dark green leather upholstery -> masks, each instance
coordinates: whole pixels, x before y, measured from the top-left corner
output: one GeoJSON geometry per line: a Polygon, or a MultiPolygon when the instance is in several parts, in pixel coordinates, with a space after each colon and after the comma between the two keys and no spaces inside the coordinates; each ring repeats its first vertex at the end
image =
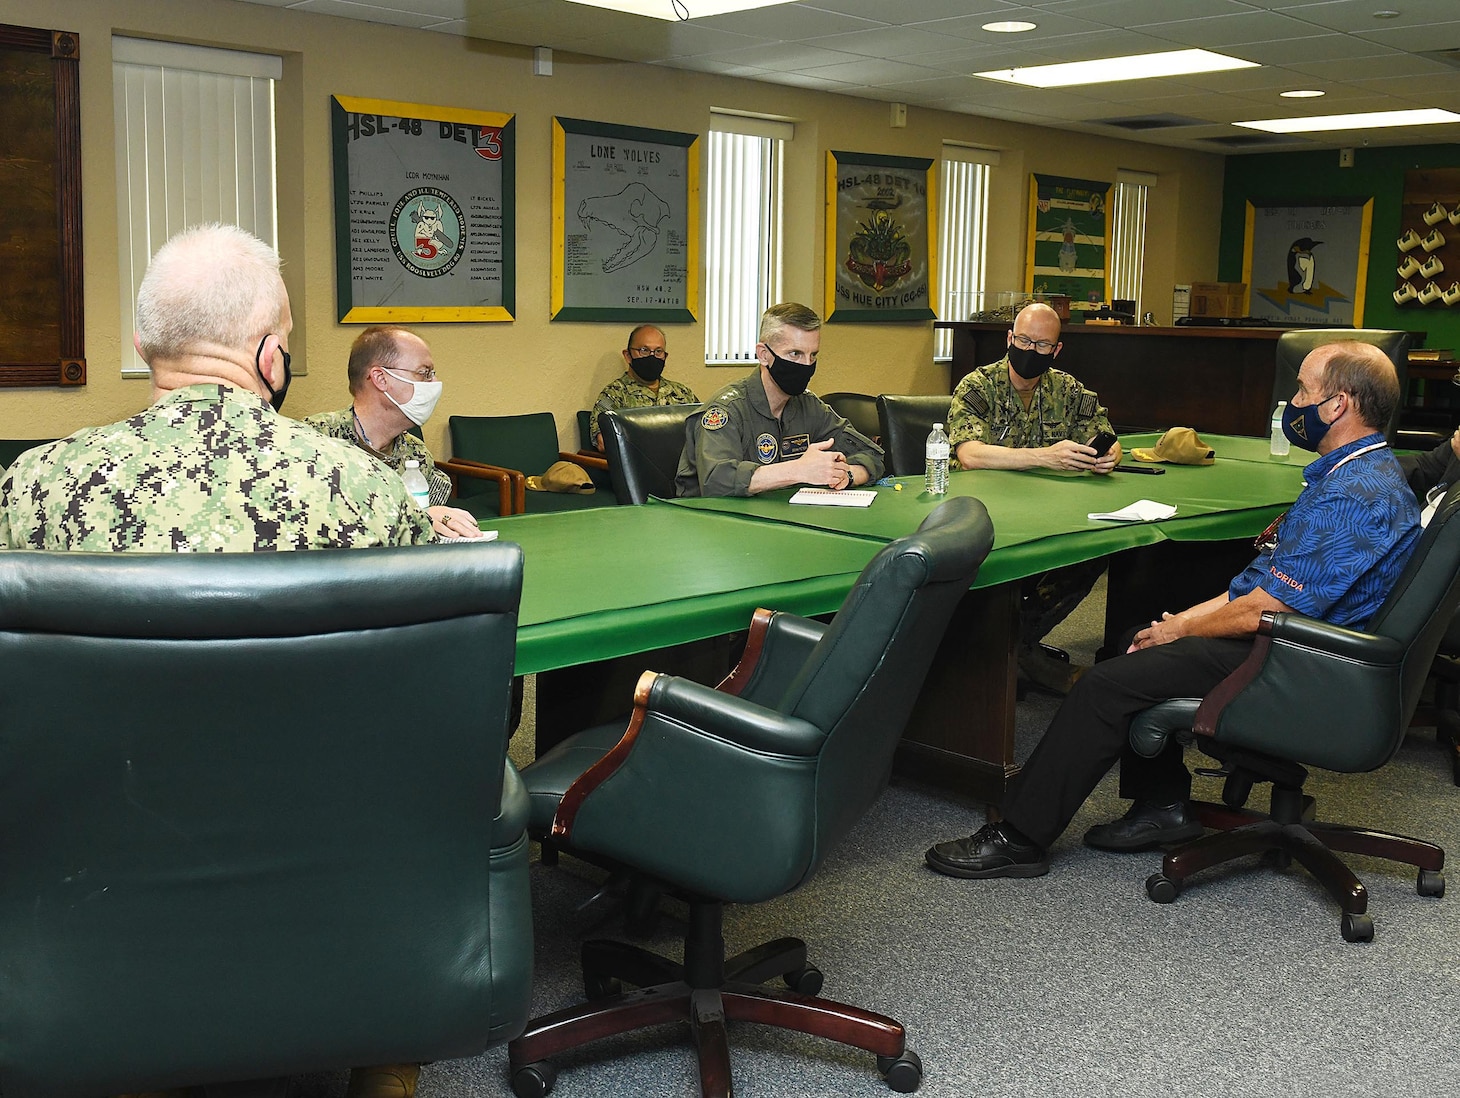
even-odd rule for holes
{"type": "Polygon", "coordinates": [[[103,1095],[371,1064],[468,1056],[515,1036],[525,1023],[531,981],[532,933],[527,878],[526,791],[504,756],[523,558],[517,545],[498,544],[298,553],[202,555],[0,553],[0,1091],[7,1097],[103,1095]],[[446,667],[476,672],[443,720],[432,705],[446,667]]]}
{"type": "Polygon", "coordinates": [[[685,420],[698,412],[702,405],[666,405],[641,408],[608,410],[600,414],[599,421],[612,489],[619,505],[645,504],[649,497],[674,498],[676,494],[676,477],[685,442],[685,420]]]}
{"type": "Polygon", "coordinates": [[[873,395],[853,392],[834,392],[823,395],[821,399],[839,415],[848,420],[854,429],[871,439],[876,440],[880,437],[881,429],[876,400],[873,395]]]}
{"type": "Polygon", "coordinates": [[[1277,340],[1274,382],[1269,413],[1278,401],[1291,401],[1296,391],[1298,372],[1305,357],[1317,347],[1340,341],[1355,341],[1376,346],[1382,350],[1395,366],[1399,384],[1400,399],[1385,433],[1393,445],[1404,405],[1408,379],[1408,355],[1411,339],[1409,332],[1377,329],[1327,329],[1296,329],[1283,332],[1277,340]]]}
{"type": "MultiPolygon", "coordinates": [[[[560,450],[555,419],[551,411],[518,415],[498,416],[450,416],[448,422],[453,457],[519,471],[528,476],[539,476],[564,456],[560,450]]],[[[611,505],[614,501],[609,493],[600,489],[590,495],[530,491],[524,496],[527,514],[611,505]]],[[[497,514],[497,486],[495,482],[461,477],[459,490],[461,504],[480,519],[497,514]]]]}
{"type": "Polygon", "coordinates": [[[915,396],[882,394],[876,399],[880,426],[881,444],[886,455],[889,476],[904,476],[920,474],[925,471],[927,438],[936,422],[947,423],[951,398],[943,395],[915,396]]]}
{"type": "Polygon", "coordinates": [[[11,465],[20,454],[34,447],[46,444],[55,440],[49,439],[0,439],[0,471],[11,465]]]}

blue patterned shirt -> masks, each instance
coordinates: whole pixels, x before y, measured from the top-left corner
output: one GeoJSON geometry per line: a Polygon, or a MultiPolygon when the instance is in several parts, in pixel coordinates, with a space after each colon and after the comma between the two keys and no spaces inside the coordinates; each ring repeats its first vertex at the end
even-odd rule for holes
{"type": "Polygon", "coordinates": [[[1344,461],[1351,454],[1385,440],[1378,433],[1347,443],[1305,467],[1306,486],[1278,526],[1275,547],[1260,554],[1230,585],[1229,597],[1234,599],[1260,587],[1299,613],[1334,624],[1363,627],[1384,602],[1405,566],[1421,534],[1416,500],[1392,451],[1386,445],[1344,461]]]}

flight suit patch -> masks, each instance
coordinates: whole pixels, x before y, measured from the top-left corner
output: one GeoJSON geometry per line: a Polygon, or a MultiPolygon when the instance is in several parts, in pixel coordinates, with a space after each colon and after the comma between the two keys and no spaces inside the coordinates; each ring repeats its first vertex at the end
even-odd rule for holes
{"type": "Polygon", "coordinates": [[[764,464],[774,463],[778,457],[778,444],[776,438],[768,433],[761,433],[756,439],[756,449],[759,460],[764,464]]]}
{"type": "Polygon", "coordinates": [[[781,441],[781,450],[783,458],[787,458],[799,456],[807,452],[809,448],[809,434],[803,433],[784,437],[781,441]]]}

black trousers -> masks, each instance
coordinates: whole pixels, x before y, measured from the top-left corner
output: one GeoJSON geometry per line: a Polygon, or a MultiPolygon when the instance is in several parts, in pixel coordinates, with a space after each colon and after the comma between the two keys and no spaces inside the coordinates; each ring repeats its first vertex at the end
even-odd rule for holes
{"type": "Polygon", "coordinates": [[[1251,650],[1252,640],[1189,638],[1116,657],[1095,665],[1080,678],[1055,715],[1047,731],[1005,795],[1001,807],[1002,817],[1039,845],[1047,848],[1064,830],[1087,797],[1117,759],[1121,761],[1121,796],[1162,805],[1189,798],[1191,778],[1185,767],[1181,745],[1172,743],[1154,760],[1139,756],[1129,749],[1128,732],[1132,716],[1159,702],[1173,698],[1202,697],[1243,662],[1251,650]]]}

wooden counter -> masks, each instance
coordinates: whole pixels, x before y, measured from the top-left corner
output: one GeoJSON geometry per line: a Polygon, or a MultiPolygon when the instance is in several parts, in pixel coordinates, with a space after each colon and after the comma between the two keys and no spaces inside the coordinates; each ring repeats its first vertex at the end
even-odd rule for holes
{"type": "MultiPolygon", "coordinates": [[[[1162,429],[1175,425],[1191,425],[1215,433],[1267,436],[1271,421],[1276,342],[1283,328],[1159,327],[1090,325],[1074,324],[1062,329],[1063,347],[1055,363],[1098,393],[1117,429],[1162,429]]],[[[971,322],[935,322],[935,327],[953,331],[952,388],[970,370],[1003,357],[1009,325],[971,322]]]]}

